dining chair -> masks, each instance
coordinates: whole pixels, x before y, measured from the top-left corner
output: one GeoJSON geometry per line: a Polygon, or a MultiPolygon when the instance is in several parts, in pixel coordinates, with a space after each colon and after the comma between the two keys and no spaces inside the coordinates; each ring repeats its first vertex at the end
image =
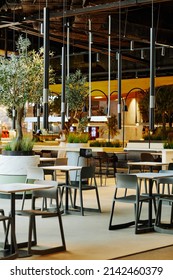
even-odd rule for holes
{"type": "MultiPolygon", "coordinates": [[[[149,202],[150,199],[151,198],[145,195],[140,195],[140,188],[138,179],[136,175],[132,174],[123,174],[117,173],[116,178],[115,190],[112,205],[109,224],[109,230],[114,230],[121,229],[135,225],[135,234],[145,232],[145,226],[143,229],[142,225],[146,225],[147,220],[145,221],[140,220],[141,210],[142,212],[142,206],[143,202],[149,202]],[[132,220],[120,223],[113,224],[113,220],[117,219],[118,214],[116,214],[118,211],[118,205],[119,201],[121,203],[133,204],[134,206],[134,220],[132,220]],[[117,205],[116,210],[115,207],[116,205],[117,205]]],[[[122,216],[123,220],[126,218],[122,216]]]]}
{"type": "MultiPolygon", "coordinates": [[[[58,181],[52,180],[37,180],[33,183],[38,184],[49,185],[53,185],[51,186],[58,189],[59,201],[59,206],[62,210],[63,212],[63,206],[62,191],[58,183],[58,181]]],[[[53,200],[51,198],[50,200],[49,207],[48,205],[46,197],[43,201],[46,201],[46,203],[43,203],[42,206],[42,210],[45,209],[50,210],[48,211],[53,211],[53,210],[56,206],[57,205],[53,204],[53,200]]],[[[49,188],[48,190],[44,190],[48,192],[49,192],[49,188]]]]}
{"type": "Polygon", "coordinates": [[[118,158],[114,153],[98,152],[95,155],[93,152],[94,165],[95,163],[96,169],[96,174],[98,174],[100,178],[100,184],[102,187],[103,179],[103,175],[105,176],[105,180],[104,184],[106,185],[106,180],[108,176],[112,176],[115,177],[117,171],[116,169],[116,165],[118,161],[118,158]]]}
{"type": "MultiPolygon", "coordinates": [[[[45,175],[43,169],[39,167],[29,167],[27,170],[26,183],[34,183],[35,180],[44,180],[45,175]]],[[[23,211],[25,200],[27,197],[27,196],[26,192],[23,193],[22,204],[21,208],[23,211]]],[[[30,193],[29,198],[31,198],[31,194],[30,193]]]]}
{"type": "MultiPolygon", "coordinates": [[[[51,157],[56,157],[57,155],[57,151],[56,154],[52,151],[49,150],[45,151],[47,150],[42,150],[41,152],[41,156],[46,158],[50,158],[50,161],[40,162],[38,166],[41,167],[45,166],[49,166],[53,164],[55,164],[51,161],[51,157]]],[[[54,171],[52,170],[44,170],[44,175],[48,175],[51,176],[51,179],[54,180],[54,171]]]]}
{"type": "MultiPolygon", "coordinates": [[[[22,210],[18,211],[20,216],[29,216],[29,223],[28,244],[28,255],[36,254],[37,255],[41,255],[64,251],[66,250],[66,246],[63,226],[60,208],[60,200],[59,198],[60,194],[59,189],[57,186],[57,182],[53,181],[43,180],[45,181],[39,180],[34,183],[46,185],[44,184],[52,185],[52,188],[44,190],[37,190],[32,192],[32,198],[31,209],[27,210],[22,210]],[[52,241],[51,233],[56,234],[57,240],[57,244],[49,247],[42,247],[38,245],[37,236],[36,217],[44,217],[45,228],[46,226],[46,218],[50,218],[57,217],[57,221],[54,219],[52,219],[52,224],[53,228],[48,231],[50,232],[44,231],[48,233],[47,234],[47,243],[52,241]],[[53,209],[47,207],[43,208],[39,207],[40,198],[43,199],[51,199],[55,201],[55,205],[53,209]],[[59,230],[56,229],[58,225],[59,230]]],[[[42,229],[39,236],[45,233],[42,229]]]]}
{"type": "Polygon", "coordinates": [[[173,162],[170,162],[168,165],[168,170],[173,170],[173,162]]]}
{"type": "MultiPolygon", "coordinates": [[[[173,177],[165,177],[163,178],[159,178],[154,180],[156,188],[156,192],[155,197],[156,195],[159,199],[159,196],[167,195],[168,193],[168,195],[173,194],[173,177]],[[167,188],[167,191],[164,189],[167,188]]],[[[160,170],[159,173],[167,173],[173,176],[173,170],[160,170]]]]}
{"type": "MultiPolygon", "coordinates": [[[[141,161],[146,162],[158,162],[158,159],[155,159],[153,155],[150,153],[141,153],[141,161]]],[[[159,166],[157,167],[153,167],[153,170],[160,171],[161,169],[161,167],[159,166]]],[[[149,169],[149,167],[145,166],[143,168],[143,173],[144,171],[149,169]]],[[[160,162],[160,159],[159,160],[160,162]]]]}
{"type": "MultiPolygon", "coordinates": [[[[63,172],[56,170],[55,173],[55,180],[58,180],[59,184],[59,185],[64,184],[65,184],[65,177],[63,172]],[[60,179],[64,179],[63,180],[61,183],[60,179]]],[[[68,158],[62,157],[63,158],[58,157],[60,158],[56,158],[54,165],[56,166],[63,165],[67,165],[68,162],[68,158]]]]}
{"type": "Polygon", "coordinates": [[[73,205],[74,209],[78,210],[79,213],[83,216],[84,216],[84,211],[92,211],[101,212],[101,208],[100,203],[98,190],[95,175],[95,167],[93,166],[83,166],[79,174],[79,180],[73,181],[70,184],[65,186],[66,189],[70,190],[74,190],[74,200],[73,205]],[[83,194],[84,191],[92,191],[90,190],[95,190],[97,204],[97,208],[92,208],[84,207],[84,203],[83,194]],[[77,194],[79,193],[79,206],[76,205],[77,198],[77,194]]]}
{"type": "Polygon", "coordinates": [[[3,224],[3,226],[5,237],[5,239],[3,245],[2,251],[0,251],[0,260],[8,260],[17,258],[17,248],[15,232],[12,229],[12,221],[13,223],[11,216],[6,216],[3,209],[0,209],[0,222],[4,223],[3,224]],[[11,245],[9,242],[8,239],[9,232],[11,232],[11,236],[13,245],[14,247],[12,250],[11,245]]]}

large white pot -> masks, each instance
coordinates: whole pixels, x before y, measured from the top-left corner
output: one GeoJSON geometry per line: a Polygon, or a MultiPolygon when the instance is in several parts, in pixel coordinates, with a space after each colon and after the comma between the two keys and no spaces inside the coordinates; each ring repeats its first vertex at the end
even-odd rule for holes
{"type": "Polygon", "coordinates": [[[12,156],[0,155],[0,174],[7,175],[26,175],[27,173],[27,168],[30,167],[38,166],[39,162],[39,155],[27,156],[12,156]]]}

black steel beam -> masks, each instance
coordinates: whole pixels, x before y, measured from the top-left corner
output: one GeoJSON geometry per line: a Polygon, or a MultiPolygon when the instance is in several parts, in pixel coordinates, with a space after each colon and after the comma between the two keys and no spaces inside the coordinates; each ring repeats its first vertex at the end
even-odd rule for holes
{"type": "MultiPolygon", "coordinates": [[[[71,17],[79,15],[96,13],[101,12],[106,12],[116,10],[120,8],[122,9],[136,6],[145,5],[151,4],[151,0],[124,0],[123,2],[122,0],[120,4],[119,1],[118,1],[111,3],[104,4],[100,5],[93,6],[80,8],[80,9],[71,10],[67,10],[66,13],[60,12],[51,12],[50,14],[50,18],[55,17],[61,18],[66,17],[71,17]]],[[[170,2],[173,0],[153,0],[153,4],[165,2],[170,2]]]]}

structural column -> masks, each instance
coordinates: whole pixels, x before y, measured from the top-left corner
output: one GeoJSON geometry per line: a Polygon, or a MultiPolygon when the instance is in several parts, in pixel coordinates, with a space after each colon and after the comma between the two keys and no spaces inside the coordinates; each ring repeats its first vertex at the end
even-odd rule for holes
{"type": "Polygon", "coordinates": [[[46,130],[48,130],[48,105],[49,87],[49,10],[46,6],[44,9],[44,30],[44,71],[43,90],[43,128],[46,130]]]}

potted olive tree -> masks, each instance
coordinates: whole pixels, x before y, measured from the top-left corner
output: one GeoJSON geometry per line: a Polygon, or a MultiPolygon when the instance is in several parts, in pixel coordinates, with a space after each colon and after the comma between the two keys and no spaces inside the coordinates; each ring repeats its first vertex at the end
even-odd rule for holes
{"type": "Polygon", "coordinates": [[[68,104],[69,116],[69,126],[73,124],[71,123],[76,123],[78,133],[79,132],[83,132],[84,126],[81,124],[85,123],[85,127],[87,125],[86,120],[86,115],[88,113],[83,111],[87,111],[82,109],[86,108],[87,100],[89,92],[88,91],[87,78],[85,75],[84,76],[80,70],[76,70],[76,72],[69,75],[66,80],[65,88],[66,96],[66,100],[68,104]]]}
{"type": "MultiPolygon", "coordinates": [[[[7,151],[11,150],[15,151],[24,150],[32,150],[33,144],[31,139],[24,139],[23,134],[22,127],[22,123],[24,115],[25,107],[26,103],[40,103],[40,97],[42,96],[43,92],[44,63],[43,50],[42,48],[37,52],[33,50],[31,51],[28,50],[30,43],[29,39],[20,36],[16,44],[17,47],[16,54],[12,54],[10,58],[0,57],[0,100],[1,104],[5,106],[8,111],[15,111],[16,117],[16,138],[6,148],[7,151]]],[[[26,173],[26,166],[37,165],[39,161],[36,157],[32,156],[26,157],[13,157],[1,156],[0,159],[1,162],[0,167],[0,174],[20,174],[26,173]]],[[[50,81],[54,80],[53,79],[53,71],[50,67],[50,81]]]]}
{"type": "MultiPolygon", "coordinates": [[[[0,57],[0,101],[2,105],[6,106],[7,110],[15,112],[16,116],[16,124],[17,140],[21,140],[23,138],[22,125],[24,114],[25,107],[26,103],[40,103],[40,99],[43,93],[43,78],[44,68],[43,51],[42,47],[37,53],[35,50],[30,51],[28,50],[30,43],[29,39],[20,36],[16,44],[17,48],[16,54],[12,54],[10,58],[0,57]]],[[[53,71],[50,67],[50,82],[54,80],[53,71]]]]}
{"type": "MultiPolygon", "coordinates": [[[[88,146],[87,141],[88,143],[89,135],[87,132],[84,132],[88,122],[87,114],[86,110],[82,110],[86,107],[89,92],[88,90],[87,77],[82,74],[80,70],[76,70],[76,72],[69,75],[66,80],[65,91],[66,89],[66,100],[68,104],[69,116],[69,120],[68,124],[70,128],[70,126],[75,123],[76,127],[76,131],[72,133],[70,132],[67,137],[67,145],[69,150],[67,150],[68,162],[69,165],[79,164],[80,165],[85,165],[84,159],[80,158],[80,163],[78,160],[79,153],[79,149],[82,147],[88,146]]],[[[70,175],[71,180],[75,178],[76,172],[71,172],[70,175]]]]}

